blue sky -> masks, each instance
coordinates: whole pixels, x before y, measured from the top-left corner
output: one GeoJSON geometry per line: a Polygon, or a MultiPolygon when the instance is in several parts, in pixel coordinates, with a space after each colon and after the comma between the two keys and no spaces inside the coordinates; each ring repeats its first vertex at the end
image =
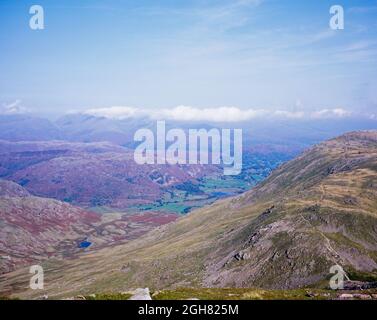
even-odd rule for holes
{"type": "Polygon", "coordinates": [[[183,105],[198,109],[229,106],[244,110],[268,110],[294,112],[317,112],[334,109],[373,116],[377,113],[377,1],[338,1],[316,0],[297,1],[257,0],[191,0],[181,1],[133,0],[95,0],[27,1],[1,0],[0,8],[0,105],[24,108],[36,113],[61,114],[71,110],[82,110],[115,106],[129,106],[154,111],[183,105]],[[34,4],[43,5],[45,12],[45,30],[34,31],[29,28],[29,7],[34,4]],[[343,5],[345,12],[345,30],[332,31],[329,27],[329,8],[335,4],[343,5]]]}

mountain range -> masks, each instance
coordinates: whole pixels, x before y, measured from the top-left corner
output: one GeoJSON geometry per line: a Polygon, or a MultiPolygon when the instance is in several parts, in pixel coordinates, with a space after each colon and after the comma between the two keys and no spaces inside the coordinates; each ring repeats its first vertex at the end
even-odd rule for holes
{"type": "Polygon", "coordinates": [[[24,289],[28,279],[28,270],[22,269],[0,276],[0,291],[31,298],[44,294],[54,297],[62,297],[100,292],[121,292],[134,287],[147,287],[158,289],[184,287],[256,287],[271,289],[289,289],[303,287],[323,287],[328,285],[331,265],[341,265],[352,280],[377,280],[377,130],[349,133],[314,146],[297,157],[274,170],[270,176],[251,190],[234,197],[220,200],[211,205],[194,211],[172,223],[157,228],[133,241],[83,254],[71,260],[51,259],[45,263],[46,289],[38,293],[24,289]]]}
{"type": "MultiPolygon", "coordinates": [[[[98,142],[107,141],[115,144],[133,148],[135,145],[133,137],[136,130],[143,128],[155,130],[156,121],[149,117],[135,118],[131,117],[119,119],[82,113],[65,114],[57,118],[48,118],[31,114],[4,114],[0,113],[0,140],[17,141],[42,141],[61,140],[75,142],[98,142]]],[[[187,121],[170,120],[166,121],[167,130],[173,128],[189,129],[202,128],[208,129],[213,128],[242,128],[244,132],[244,139],[246,143],[246,148],[266,146],[279,148],[284,145],[286,149],[300,151],[304,148],[347,131],[375,129],[377,120],[361,118],[345,118],[334,119],[316,119],[295,121],[297,119],[265,119],[261,121],[257,119],[238,122],[231,122],[187,121]]]]}

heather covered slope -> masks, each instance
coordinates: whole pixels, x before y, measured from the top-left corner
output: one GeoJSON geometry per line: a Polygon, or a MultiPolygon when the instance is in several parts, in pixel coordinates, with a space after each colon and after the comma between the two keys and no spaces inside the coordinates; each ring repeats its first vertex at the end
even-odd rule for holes
{"type": "Polygon", "coordinates": [[[51,198],[88,208],[93,207],[104,206],[121,210],[134,206],[153,203],[162,199],[164,195],[174,193],[178,187],[186,183],[195,185],[204,176],[221,171],[217,166],[189,165],[139,165],[134,160],[134,152],[127,148],[105,142],[87,143],[74,143],[59,141],[20,142],[0,141],[0,178],[13,181],[21,185],[33,195],[42,197],[51,198]]]}
{"type": "Polygon", "coordinates": [[[90,212],[56,200],[31,196],[27,191],[20,186],[12,182],[0,180],[0,274],[11,271],[25,265],[30,265],[44,259],[51,257],[62,257],[70,255],[78,251],[78,243],[86,238],[91,233],[95,232],[95,224],[101,221],[100,215],[90,212]]]}
{"type": "Polygon", "coordinates": [[[80,252],[97,249],[118,244],[138,237],[156,227],[170,222],[176,219],[177,215],[165,213],[150,212],[128,215],[120,213],[100,214],[88,211],[57,200],[32,196],[28,191],[16,183],[0,179],[0,274],[12,271],[21,267],[41,262],[49,258],[56,258],[63,259],[72,258],[80,252]],[[80,244],[90,245],[88,249],[80,244]]]}
{"type": "Polygon", "coordinates": [[[75,205],[101,212],[124,211],[130,212],[155,211],[166,213],[184,214],[192,210],[213,202],[220,198],[241,193],[249,189],[269,174],[273,168],[293,157],[296,151],[261,148],[256,151],[245,150],[242,173],[237,176],[223,176],[223,169],[217,165],[176,165],[150,164],[140,165],[135,162],[133,150],[107,142],[79,143],[60,141],[34,141],[13,142],[0,140],[0,178],[18,183],[34,196],[52,198],[75,205]]]}
{"type": "Polygon", "coordinates": [[[0,291],[12,292],[23,297],[35,297],[44,293],[57,297],[97,292],[122,291],[132,287],[142,287],[159,288],[200,286],[215,287],[255,287],[288,289],[306,286],[321,286],[328,276],[330,267],[335,264],[342,265],[351,278],[375,279],[377,263],[377,131],[350,133],[313,147],[296,159],[285,164],[273,172],[270,177],[251,191],[237,197],[223,200],[194,212],[168,225],[154,230],[145,236],[127,244],[105,249],[70,261],[50,261],[45,266],[47,284],[45,292],[22,292],[22,283],[28,281],[28,273],[23,269],[0,278],[0,291]]]}

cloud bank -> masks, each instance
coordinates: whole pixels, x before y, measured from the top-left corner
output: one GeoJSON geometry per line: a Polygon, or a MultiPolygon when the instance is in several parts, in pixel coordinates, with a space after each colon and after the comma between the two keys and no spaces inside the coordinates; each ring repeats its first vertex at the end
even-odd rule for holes
{"type": "Polygon", "coordinates": [[[247,121],[260,118],[301,119],[331,119],[352,117],[353,113],[342,108],[337,108],[331,109],[327,108],[315,111],[308,112],[300,111],[275,110],[261,109],[241,109],[237,107],[227,107],[227,106],[211,108],[200,108],[189,106],[185,106],[181,105],[173,108],[152,109],[140,108],[125,106],[116,106],[105,108],[88,109],[82,113],[94,116],[120,120],[134,118],[148,117],[155,120],[167,120],[195,122],[201,121],[212,122],[238,122],[247,121]]]}
{"type": "Polygon", "coordinates": [[[21,100],[16,100],[16,101],[0,106],[0,114],[7,115],[23,114],[28,113],[29,110],[22,106],[21,104],[21,100]]]}

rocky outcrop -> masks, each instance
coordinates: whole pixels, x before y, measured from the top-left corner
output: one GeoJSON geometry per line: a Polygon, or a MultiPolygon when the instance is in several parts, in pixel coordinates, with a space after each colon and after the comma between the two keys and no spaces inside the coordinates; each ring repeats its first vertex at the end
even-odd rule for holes
{"type": "Polygon", "coordinates": [[[131,300],[152,300],[152,297],[151,299],[149,288],[139,288],[133,291],[127,293],[131,293],[133,295],[128,299],[131,300]]]}

